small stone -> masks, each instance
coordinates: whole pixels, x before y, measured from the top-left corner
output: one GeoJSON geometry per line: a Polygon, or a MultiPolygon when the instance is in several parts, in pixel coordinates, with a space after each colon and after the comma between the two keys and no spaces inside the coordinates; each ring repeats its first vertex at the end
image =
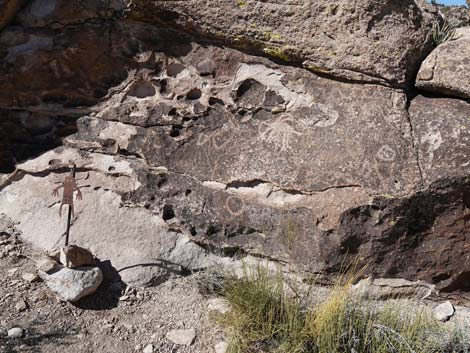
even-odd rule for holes
{"type": "Polygon", "coordinates": [[[21,299],[22,300],[20,300],[16,303],[15,308],[17,312],[21,312],[25,311],[28,307],[26,302],[25,301],[21,299]]]}
{"type": "Polygon", "coordinates": [[[453,306],[450,302],[451,301],[447,301],[437,306],[434,310],[434,315],[436,319],[436,320],[444,322],[454,315],[455,311],[454,307],[453,306]]]}
{"type": "Polygon", "coordinates": [[[65,301],[72,302],[78,301],[78,300],[95,292],[103,280],[103,275],[101,270],[97,267],[81,267],[70,269],[65,267],[51,274],[40,272],[40,275],[43,279],[48,287],[60,298],[65,301]]]}
{"type": "Polygon", "coordinates": [[[226,300],[222,298],[212,298],[208,300],[208,309],[216,311],[222,314],[225,314],[230,311],[230,306],[227,300],[226,300]]]}
{"type": "Polygon", "coordinates": [[[8,337],[13,339],[17,338],[21,338],[23,335],[23,329],[18,327],[15,327],[8,330],[8,337]]]}
{"type": "Polygon", "coordinates": [[[191,328],[192,329],[178,330],[174,330],[170,331],[166,334],[166,338],[176,344],[180,345],[184,345],[188,346],[192,345],[196,337],[196,334],[195,329],[191,328]]]}
{"type": "Polygon", "coordinates": [[[4,250],[8,252],[9,252],[15,249],[15,246],[11,244],[4,246],[4,250]]]}
{"type": "Polygon", "coordinates": [[[228,343],[224,341],[220,341],[222,342],[217,343],[214,348],[215,349],[215,353],[226,353],[228,348],[228,343]]]}
{"type": "Polygon", "coordinates": [[[38,271],[46,273],[50,273],[51,272],[59,266],[57,262],[52,258],[48,256],[40,259],[36,261],[36,266],[38,271]]]}
{"type": "Polygon", "coordinates": [[[32,283],[38,281],[39,279],[38,275],[31,273],[23,273],[22,275],[22,279],[27,282],[30,283],[32,283]]]}
{"type": "Polygon", "coordinates": [[[91,252],[86,249],[80,247],[75,245],[70,245],[60,249],[60,253],[59,258],[61,263],[68,268],[73,268],[90,265],[95,265],[95,261],[93,256],[91,252]]]}
{"type": "Polygon", "coordinates": [[[148,346],[147,344],[143,350],[143,353],[152,353],[154,352],[154,348],[152,344],[148,344],[148,346]]]}
{"type": "Polygon", "coordinates": [[[7,276],[10,277],[14,276],[17,273],[18,269],[19,268],[14,267],[16,268],[12,268],[7,271],[7,276]]]}

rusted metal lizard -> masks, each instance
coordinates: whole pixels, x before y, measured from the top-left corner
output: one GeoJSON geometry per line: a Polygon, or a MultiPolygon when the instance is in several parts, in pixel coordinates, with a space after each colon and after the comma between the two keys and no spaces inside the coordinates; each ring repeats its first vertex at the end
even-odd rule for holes
{"type": "Polygon", "coordinates": [[[65,179],[61,185],[54,189],[52,195],[54,196],[58,196],[60,188],[64,188],[63,192],[63,196],[59,211],[59,216],[61,217],[62,206],[66,204],[70,206],[71,211],[73,218],[74,216],[73,195],[74,191],[77,191],[77,197],[76,195],[77,200],[82,200],[82,194],[76,183],[75,179],[72,175],[68,175],[65,179]]]}

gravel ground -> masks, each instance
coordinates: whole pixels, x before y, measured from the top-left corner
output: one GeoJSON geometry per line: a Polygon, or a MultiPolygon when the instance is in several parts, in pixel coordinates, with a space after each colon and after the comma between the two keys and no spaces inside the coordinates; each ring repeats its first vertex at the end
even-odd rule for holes
{"type": "Polygon", "coordinates": [[[101,353],[156,352],[205,353],[214,352],[215,345],[223,340],[223,334],[210,319],[209,299],[200,294],[193,276],[171,278],[157,287],[140,289],[125,289],[118,283],[106,279],[95,294],[74,304],[60,302],[35,275],[36,271],[34,259],[40,254],[21,242],[17,238],[0,232],[0,352],[42,352],[46,353],[64,352],[64,348],[69,353],[101,353]],[[175,344],[165,336],[174,329],[195,330],[195,341],[190,345],[175,344]],[[15,327],[19,327],[24,331],[21,338],[8,337],[7,331],[15,327]]]}

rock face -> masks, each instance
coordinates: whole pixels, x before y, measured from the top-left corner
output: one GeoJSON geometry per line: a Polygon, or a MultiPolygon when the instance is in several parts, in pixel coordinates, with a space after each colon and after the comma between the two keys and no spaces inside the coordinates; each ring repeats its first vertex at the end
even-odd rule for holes
{"type": "Polygon", "coordinates": [[[72,269],[64,267],[57,271],[52,273],[40,273],[41,277],[49,288],[60,298],[65,301],[71,302],[75,302],[82,298],[95,292],[103,280],[103,275],[101,271],[98,267],[80,267],[72,269]]]}
{"type": "Polygon", "coordinates": [[[426,59],[421,66],[417,77],[416,86],[431,92],[455,96],[470,99],[470,27],[463,27],[456,30],[456,39],[444,43],[438,46],[426,59]]]}
{"type": "MultiPolygon", "coordinates": [[[[162,21],[172,23],[191,31],[196,31],[242,47],[259,50],[269,56],[285,61],[301,63],[305,68],[314,71],[353,80],[385,83],[402,86],[410,79],[422,54],[431,48],[429,33],[431,14],[426,11],[425,2],[406,1],[398,2],[392,0],[378,1],[363,0],[355,2],[329,1],[301,1],[297,0],[281,1],[228,1],[222,0],[203,2],[194,0],[186,1],[163,1],[155,1],[155,11],[162,21]]],[[[143,0],[144,10],[148,10],[149,2],[143,0]]]]}
{"type": "Polygon", "coordinates": [[[101,5],[91,0],[69,10],[66,2],[57,1],[47,7],[35,0],[17,15],[16,25],[0,31],[0,60],[0,107],[29,124],[44,119],[77,122],[61,145],[32,160],[16,163],[16,172],[0,180],[0,211],[16,221],[23,237],[37,246],[52,249],[60,243],[66,225],[58,217],[58,204],[49,191],[65,177],[70,160],[75,161],[84,201],[77,203],[70,237],[75,244],[88,248],[101,260],[110,260],[124,282],[133,285],[159,284],[174,273],[205,268],[221,261],[217,255],[253,255],[291,264],[302,270],[329,275],[339,270],[344,260],[358,258],[370,263],[369,274],[427,281],[443,291],[468,290],[470,267],[466,253],[470,244],[466,224],[470,191],[466,118],[470,109],[464,100],[413,96],[400,88],[410,82],[421,57],[427,53],[429,15],[422,2],[360,1],[353,4],[325,2],[211,2],[210,12],[207,3],[175,1],[141,2],[131,6],[116,1],[101,5]],[[281,58],[285,65],[249,53],[281,58]],[[199,35],[193,38],[181,29],[194,29],[199,35]],[[219,46],[221,39],[240,49],[219,46]],[[273,23],[282,23],[274,34],[273,23]],[[329,75],[311,73],[318,70],[329,75]]]}
{"type": "Polygon", "coordinates": [[[5,26],[9,24],[10,22],[15,16],[20,9],[26,2],[26,0],[0,0],[0,30],[2,30],[5,26]]]}

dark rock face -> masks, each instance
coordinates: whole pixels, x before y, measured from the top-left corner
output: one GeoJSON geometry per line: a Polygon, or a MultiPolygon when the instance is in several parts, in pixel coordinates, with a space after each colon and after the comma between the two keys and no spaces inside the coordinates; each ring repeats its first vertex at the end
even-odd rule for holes
{"type": "Polygon", "coordinates": [[[429,188],[408,198],[391,200],[383,198],[376,199],[372,204],[349,210],[343,214],[338,231],[340,242],[330,256],[332,269],[337,269],[339,265],[337,261],[341,258],[341,254],[347,254],[351,257],[356,256],[372,263],[371,272],[380,276],[414,278],[436,284],[438,289],[442,291],[469,290],[468,273],[469,266],[468,253],[470,242],[467,224],[469,214],[470,180],[466,177],[443,180],[432,184],[429,188]]]}
{"type": "Polygon", "coordinates": [[[0,3],[0,30],[1,30],[10,23],[20,9],[26,2],[26,0],[1,0],[0,3]]]}
{"type": "Polygon", "coordinates": [[[302,18],[303,5],[256,3],[257,13],[247,1],[242,23],[233,20],[244,6],[215,2],[213,10],[187,2],[157,2],[156,6],[143,2],[132,8],[118,1],[103,4],[88,0],[70,7],[58,0],[44,7],[42,1],[33,1],[18,14],[15,27],[8,27],[0,33],[0,106],[5,108],[2,116],[5,166],[33,156],[39,149],[20,153],[24,137],[33,136],[45,150],[53,147],[59,137],[66,136],[64,146],[17,166],[17,173],[0,185],[0,212],[19,222],[24,237],[38,246],[49,247],[60,240],[60,227],[49,228],[37,221],[54,223],[57,216],[53,201],[44,196],[43,188],[52,187],[62,175],[69,160],[74,160],[87,182],[75,227],[82,235],[80,246],[88,247],[100,258],[108,258],[126,272],[139,266],[141,272],[128,272],[125,279],[137,284],[161,283],[178,264],[187,269],[197,269],[215,263],[211,253],[253,255],[296,265],[299,269],[328,274],[337,271],[345,258],[370,262],[369,272],[375,275],[427,280],[445,291],[468,290],[466,282],[470,268],[465,252],[469,244],[465,222],[468,205],[468,103],[461,100],[418,96],[410,100],[403,90],[389,86],[404,86],[421,56],[426,53],[428,13],[414,2],[401,3],[363,1],[356,5],[312,4],[308,19],[302,18]],[[265,45],[280,40],[277,46],[296,44],[296,57],[320,63],[331,74],[354,82],[327,79],[299,66],[280,65],[268,59],[246,53],[252,50],[272,56],[265,45]],[[251,36],[264,45],[240,51],[190,37],[177,28],[192,28],[212,39],[233,41],[237,35],[251,36]],[[282,39],[262,38],[246,24],[277,20],[282,15],[296,20],[281,22],[282,39]],[[313,19],[329,19],[338,41],[321,40],[321,30],[313,30],[313,19]],[[227,27],[219,29],[219,18],[208,24],[219,10],[227,13],[227,27]],[[65,122],[63,132],[58,121],[74,121],[78,117],[75,134],[65,122]],[[359,56],[351,55],[350,46],[362,50],[359,56]],[[168,265],[151,268],[156,258],[168,265]],[[272,17],[259,17],[276,7],[272,17]],[[37,218],[29,209],[37,209],[41,216],[37,218]],[[187,18],[200,13],[193,22],[187,18]]]}
{"type": "MultiPolygon", "coordinates": [[[[327,1],[257,1],[253,0],[241,1],[230,1],[220,0],[208,2],[190,1],[164,1],[154,1],[154,12],[151,17],[159,18],[166,23],[175,24],[190,31],[195,31],[241,47],[247,47],[283,61],[298,63],[312,71],[356,81],[363,81],[403,86],[411,79],[423,54],[431,50],[430,31],[433,15],[424,1],[375,1],[363,0],[355,2],[327,1]]],[[[146,9],[153,8],[149,1],[139,3],[146,9]]],[[[144,19],[151,20],[148,15],[143,15],[144,19]]]]}
{"type": "Polygon", "coordinates": [[[28,111],[16,110],[0,109],[0,173],[9,173],[14,171],[16,163],[34,156],[58,146],[62,144],[61,138],[76,132],[76,118],[71,117],[57,116],[45,113],[33,113],[28,111]]]}

